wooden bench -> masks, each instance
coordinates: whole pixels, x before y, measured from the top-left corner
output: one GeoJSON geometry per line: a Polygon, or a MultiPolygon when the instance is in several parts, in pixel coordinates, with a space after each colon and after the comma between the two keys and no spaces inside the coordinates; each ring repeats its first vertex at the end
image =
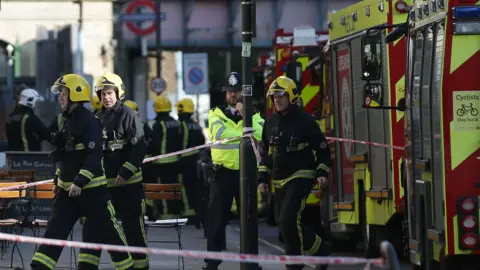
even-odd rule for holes
{"type": "MultiPolygon", "coordinates": [[[[145,228],[148,242],[157,243],[174,243],[178,244],[178,248],[181,250],[183,249],[181,239],[181,228],[187,224],[188,218],[178,219],[171,219],[151,221],[145,220],[145,228]],[[148,227],[157,228],[174,228],[177,233],[177,241],[169,240],[148,240],[148,227]]],[[[175,184],[143,184],[146,197],[146,199],[155,200],[182,200],[182,185],[177,183],[175,184]]],[[[181,255],[178,259],[178,269],[184,269],[184,259],[181,255]]]]}
{"type": "MultiPolygon", "coordinates": [[[[7,218],[7,211],[11,205],[20,205],[26,202],[26,194],[27,194],[25,190],[14,190],[10,191],[0,191],[0,196],[2,216],[0,220],[0,231],[5,233],[21,235],[23,231],[21,227],[22,220],[17,218],[7,218]]],[[[23,256],[22,255],[17,242],[14,242],[12,249],[11,256],[11,263],[10,267],[13,267],[13,254],[16,248],[21,260],[22,268],[24,268],[23,256]]],[[[24,184],[27,182],[0,182],[0,188],[10,187],[24,184]]],[[[1,250],[1,255],[2,259],[5,259],[5,254],[8,247],[8,242],[2,239],[0,248],[1,250]]]]}
{"type": "MultiPolygon", "coordinates": [[[[143,184],[144,188],[146,199],[155,200],[182,200],[182,188],[181,184],[143,184]]],[[[175,228],[177,235],[177,240],[173,241],[161,240],[149,241],[147,236],[147,242],[162,243],[177,243],[180,250],[182,249],[181,236],[181,227],[187,224],[188,219],[184,218],[185,219],[175,219],[151,221],[145,221],[145,232],[148,236],[148,228],[175,228]]],[[[34,201],[44,199],[53,199],[54,195],[53,191],[53,183],[43,184],[30,188],[30,196],[34,201]]],[[[40,232],[41,228],[46,228],[48,224],[47,220],[34,219],[32,223],[38,230],[33,234],[38,237],[40,232]]],[[[179,257],[178,266],[180,270],[180,264],[184,265],[184,261],[183,257],[179,257]]],[[[75,250],[72,249],[71,254],[71,264],[72,262],[72,253],[73,251],[75,263],[76,261],[75,250]]],[[[73,230],[69,237],[73,240],[73,230]]],[[[117,222],[121,225],[120,221],[117,222]]]]}

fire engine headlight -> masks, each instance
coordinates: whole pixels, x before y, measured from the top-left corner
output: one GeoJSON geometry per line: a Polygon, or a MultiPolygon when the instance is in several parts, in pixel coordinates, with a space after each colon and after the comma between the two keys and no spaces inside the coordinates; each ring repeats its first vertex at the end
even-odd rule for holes
{"type": "Polygon", "coordinates": [[[462,22],[457,22],[453,23],[453,30],[454,34],[459,35],[480,35],[480,21],[460,21],[462,22]]]}
{"type": "Polygon", "coordinates": [[[472,249],[476,247],[478,243],[478,237],[474,234],[471,233],[464,235],[461,240],[463,245],[467,248],[472,249]]]}
{"type": "Polygon", "coordinates": [[[476,204],[474,200],[471,198],[466,198],[462,201],[461,206],[462,210],[466,213],[469,213],[476,209],[476,204]]]}
{"type": "Polygon", "coordinates": [[[463,229],[464,229],[469,231],[473,229],[477,226],[477,219],[474,217],[470,215],[463,218],[462,223],[461,222],[463,229]]]}

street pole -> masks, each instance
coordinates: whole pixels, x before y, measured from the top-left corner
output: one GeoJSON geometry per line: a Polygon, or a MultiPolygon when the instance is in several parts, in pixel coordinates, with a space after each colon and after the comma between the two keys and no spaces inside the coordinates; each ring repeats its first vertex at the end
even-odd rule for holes
{"type": "Polygon", "coordinates": [[[161,24],[160,26],[161,20],[161,0],[156,0],[156,21],[155,19],[156,27],[156,77],[161,79],[162,61],[162,57],[161,36],[161,24]]]}
{"type": "MultiPolygon", "coordinates": [[[[246,137],[241,139],[240,152],[240,217],[241,233],[240,249],[241,253],[252,254],[258,254],[258,227],[257,223],[258,217],[257,200],[256,161],[250,138],[246,137]]],[[[252,98],[252,61],[251,56],[252,40],[254,36],[254,32],[252,22],[255,15],[253,13],[254,1],[250,0],[244,0],[242,3],[242,74],[243,118],[243,135],[252,134],[252,117],[253,113],[252,98]]],[[[240,269],[243,270],[252,270],[257,269],[258,265],[251,263],[242,263],[240,269]]]]}

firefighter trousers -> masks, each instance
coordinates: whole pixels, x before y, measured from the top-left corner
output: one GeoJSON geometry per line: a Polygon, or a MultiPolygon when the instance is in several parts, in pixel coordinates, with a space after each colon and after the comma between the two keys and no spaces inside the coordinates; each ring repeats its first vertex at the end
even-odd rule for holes
{"type": "MultiPolygon", "coordinates": [[[[224,247],[226,226],[230,218],[233,199],[234,197],[239,207],[240,197],[240,175],[238,170],[232,170],[215,165],[212,174],[210,185],[210,195],[207,210],[207,251],[221,251],[224,247]]],[[[222,262],[218,260],[205,259],[206,264],[216,267],[222,262]]]]}
{"type": "MultiPolygon", "coordinates": [[[[139,183],[122,186],[109,188],[108,189],[112,197],[113,206],[117,213],[118,218],[122,221],[122,226],[126,237],[126,241],[129,246],[143,247],[147,247],[147,239],[144,224],[144,218],[146,206],[144,198],[145,197],[142,184],[139,183]]],[[[79,269],[90,269],[94,270],[98,269],[101,255],[101,250],[97,250],[81,249],[79,256],[79,269]]],[[[83,242],[96,242],[98,243],[102,241],[102,236],[99,231],[95,228],[93,223],[87,217],[83,229],[83,242]]],[[[149,258],[147,254],[136,253],[132,253],[133,263],[134,269],[141,269],[145,270],[149,269],[149,258]]]]}
{"type": "Polygon", "coordinates": [[[187,195],[182,197],[183,203],[184,208],[182,216],[188,217],[191,222],[197,226],[201,225],[200,224],[200,219],[197,215],[202,213],[201,204],[201,199],[203,195],[203,191],[202,186],[199,182],[199,179],[197,175],[197,159],[189,157],[186,157],[184,161],[182,161],[181,174],[182,193],[187,195]]]}
{"type": "MultiPolygon", "coordinates": [[[[69,197],[68,191],[58,188],[57,192],[52,205],[52,215],[48,221],[48,225],[45,233],[44,238],[66,240],[78,219],[83,216],[90,220],[94,227],[102,236],[103,243],[114,245],[127,245],[124,234],[117,225],[113,206],[110,200],[110,196],[105,186],[82,190],[80,197],[69,197]]],[[[32,269],[50,270],[55,268],[63,247],[44,245],[40,245],[32,259],[31,265],[32,269]]],[[[113,264],[117,270],[133,269],[133,262],[130,253],[126,252],[111,252],[113,264]]],[[[85,268],[78,268],[82,270],[85,268]]]]}
{"type": "MultiPolygon", "coordinates": [[[[319,251],[322,239],[314,233],[314,231],[303,224],[301,217],[306,204],[306,200],[312,189],[312,179],[298,178],[291,180],[282,187],[279,188],[275,187],[275,217],[284,241],[285,251],[285,255],[316,255],[319,251]]],[[[291,265],[286,267],[289,269],[302,269],[304,265],[291,265]]]]}
{"type": "MultiPolygon", "coordinates": [[[[153,164],[154,171],[153,169],[155,183],[162,184],[178,184],[180,176],[178,172],[178,162],[172,162],[174,163],[160,164],[153,164]]],[[[165,219],[176,218],[180,216],[182,212],[182,201],[178,200],[155,200],[154,203],[157,219],[165,219]]]]}

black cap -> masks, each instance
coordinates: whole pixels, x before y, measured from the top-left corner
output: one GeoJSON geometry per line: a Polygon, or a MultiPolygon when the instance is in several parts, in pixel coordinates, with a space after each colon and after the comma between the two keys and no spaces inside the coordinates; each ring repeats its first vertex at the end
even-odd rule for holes
{"type": "Polygon", "coordinates": [[[231,72],[229,76],[227,77],[223,87],[222,90],[223,91],[235,91],[233,92],[241,91],[242,89],[242,80],[240,75],[236,72],[231,72]]]}

